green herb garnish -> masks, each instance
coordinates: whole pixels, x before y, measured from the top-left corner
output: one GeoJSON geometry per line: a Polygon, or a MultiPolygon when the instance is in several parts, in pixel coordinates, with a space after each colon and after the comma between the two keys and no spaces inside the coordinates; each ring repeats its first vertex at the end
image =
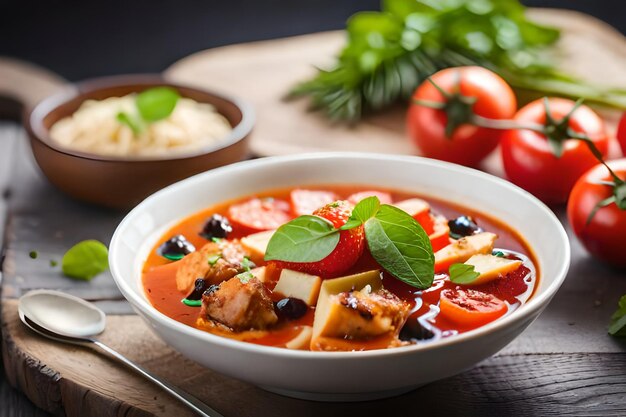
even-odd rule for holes
{"type": "Polygon", "coordinates": [[[255,276],[249,271],[245,271],[235,276],[243,283],[246,283],[250,281],[255,276]]]}
{"type": "Polygon", "coordinates": [[[303,215],[279,227],[272,236],[266,250],[265,260],[279,260],[291,262],[316,262],[322,260],[332,252],[339,242],[339,236],[338,229],[335,229],[330,221],[317,216],[309,215],[303,215]]]}
{"type": "Polygon", "coordinates": [[[168,87],[153,87],[136,95],[135,102],[137,112],[134,114],[123,112],[117,113],[117,120],[121,123],[126,125],[132,129],[134,134],[136,135],[144,131],[147,125],[166,118],[172,113],[175,108],[180,97],[180,94],[172,88],[168,87]]]}
{"type": "Polygon", "coordinates": [[[473,283],[480,275],[480,273],[476,272],[474,267],[475,266],[461,263],[454,263],[449,268],[449,273],[450,281],[456,284],[461,284],[461,285],[473,283]]]}
{"type": "Polygon", "coordinates": [[[108,269],[108,249],[104,244],[96,240],[86,240],[78,243],[69,249],[62,258],[62,268],[63,274],[71,278],[83,280],[89,280],[108,269]]]}
{"type": "Polygon", "coordinates": [[[610,335],[622,337],[626,337],[626,295],[623,295],[620,299],[618,303],[618,308],[612,316],[608,332],[610,335]]]}
{"type": "Polygon", "coordinates": [[[208,264],[212,266],[214,266],[222,256],[221,254],[215,254],[217,255],[210,256],[208,260],[208,264]]]}
{"type": "Polygon", "coordinates": [[[373,257],[383,268],[396,278],[419,289],[425,289],[430,287],[434,279],[434,256],[432,247],[428,236],[419,223],[411,216],[402,210],[390,205],[382,205],[374,217],[365,222],[365,232],[368,246],[373,257]]]}
{"type": "Polygon", "coordinates": [[[544,95],[556,95],[576,98],[582,97],[591,102],[622,108],[626,108],[626,90],[600,88],[587,84],[562,73],[546,57],[557,56],[553,52],[560,33],[557,29],[536,24],[525,16],[525,7],[516,0],[463,0],[443,1],[421,0],[383,0],[380,12],[361,12],[352,16],[347,23],[347,43],[331,70],[320,69],[315,77],[296,86],[291,92],[291,96],[310,96],[312,108],[323,110],[332,120],[359,120],[365,111],[382,109],[401,99],[408,100],[417,86],[434,73],[443,68],[472,65],[483,66],[496,72],[517,89],[539,92],[544,95]]]}
{"type": "Polygon", "coordinates": [[[339,241],[339,232],[363,225],[369,250],[376,261],[393,276],[415,287],[422,289],[430,287],[434,278],[434,257],[429,238],[417,221],[404,211],[389,205],[380,205],[379,199],[374,196],[363,200],[356,205],[351,216],[344,226],[338,229],[322,217],[307,215],[301,216],[280,227],[272,237],[267,248],[265,260],[277,260],[293,262],[317,262],[328,256],[335,248],[339,241]]]}
{"type": "Polygon", "coordinates": [[[242,260],[241,265],[243,267],[245,271],[250,271],[251,269],[256,267],[256,265],[246,256],[244,256],[242,260]]]}
{"type": "Polygon", "coordinates": [[[215,243],[220,243],[223,239],[224,238],[213,237],[212,236],[211,241],[215,243]]]}
{"type": "Polygon", "coordinates": [[[37,259],[38,255],[38,252],[36,251],[30,251],[29,253],[29,257],[32,259],[37,259]]]}
{"type": "Polygon", "coordinates": [[[184,304],[191,307],[200,307],[202,304],[202,300],[190,300],[186,298],[185,298],[181,300],[183,304],[184,304]]]}
{"type": "Polygon", "coordinates": [[[55,267],[59,264],[58,263],[56,260],[50,260],[50,267],[54,268],[55,267]]]}

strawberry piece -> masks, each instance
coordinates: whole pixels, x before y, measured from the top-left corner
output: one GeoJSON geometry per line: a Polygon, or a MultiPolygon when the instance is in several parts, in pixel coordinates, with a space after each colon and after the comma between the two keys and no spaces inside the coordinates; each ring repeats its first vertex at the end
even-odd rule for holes
{"type": "MultiPolygon", "coordinates": [[[[325,258],[316,262],[295,262],[271,261],[276,267],[281,268],[294,270],[326,278],[338,276],[352,267],[362,255],[365,245],[365,235],[363,226],[349,230],[341,231],[339,241],[335,249],[325,258]]],[[[351,204],[346,201],[339,201],[326,205],[312,213],[328,220],[337,228],[341,227],[350,217],[352,208],[351,204]]]]}
{"type": "Polygon", "coordinates": [[[328,191],[316,191],[301,189],[296,189],[290,192],[291,207],[296,216],[311,214],[316,210],[339,199],[335,193],[328,191]]]}
{"type": "Polygon", "coordinates": [[[230,206],[228,212],[228,217],[236,228],[240,231],[248,234],[266,230],[272,230],[291,220],[290,205],[286,201],[269,198],[260,199],[254,198],[244,202],[230,206]]]}
{"type": "Polygon", "coordinates": [[[368,197],[375,196],[379,199],[381,204],[392,204],[392,198],[389,193],[380,191],[371,190],[367,191],[358,192],[353,194],[348,197],[348,201],[354,205],[355,205],[362,200],[368,197]]]}

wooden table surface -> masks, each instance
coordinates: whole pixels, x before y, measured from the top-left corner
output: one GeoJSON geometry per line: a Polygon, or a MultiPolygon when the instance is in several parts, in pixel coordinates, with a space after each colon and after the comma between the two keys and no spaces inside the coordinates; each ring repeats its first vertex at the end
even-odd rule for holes
{"type": "MultiPolygon", "coordinates": [[[[341,415],[353,410],[373,410],[381,414],[405,414],[414,407],[415,397],[424,405],[448,415],[458,413],[477,415],[575,415],[626,416],[626,341],[613,338],[606,334],[607,323],[620,295],[626,293],[626,278],[622,272],[613,271],[589,258],[575,239],[571,238],[573,255],[569,276],[548,308],[520,337],[498,354],[465,373],[421,388],[418,393],[394,401],[394,413],[387,411],[385,401],[359,405],[339,404],[330,406],[326,415],[341,415]]],[[[57,269],[49,267],[49,259],[59,260],[65,249],[75,242],[87,238],[96,238],[107,242],[122,214],[89,207],[67,199],[48,184],[35,166],[22,131],[17,124],[0,123],[0,188],[2,195],[0,202],[0,226],[5,237],[3,251],[6,256],[2,266],[5,291],[15,292],[4,296],[17,296],[28,289],[41,287],[61,289],[95,301],[108,313],[132,314],[107,272],[90,283],[81,283],[62,277],[57,269]],[[33,261],[28,255],[31,250],[38,250],[39,258],[33,261]]],[[[0,416],[38,416],[46,414],[38,410],[21,394],[9,387],[4,377],[0,375],[0,416]]],[[[304,415],[315,415],[321,408],[313,403],[304,415]]],[[[563,220],[562,209],[556,211],[563,220]]]]}
{"type": "MultiPolygon", "coordinates": [[[[545,312],[521,336],[495,356],[460,375],[433,383],[418,390],[394,399],[358,404],[324,404],[281,398],[245,384],[216,379],[222,386],[212,391],[210,372],[197,374],[199,383],[204,382],[205,397],[220,410],[240,410],[226,415],[263,415],[343,416],[347,414],[370,415],[411,415],[417,403],[435,415],[521,416],[570,415],[626,416],[626,339],[619,340],[606,335],[607,325],[621,295],[626,293],[626,276],[591,259],[572,235],[561,208],[555,211],[568,230],[572,247],[572,264],[567,279],[545,312]],[[225,406],[224,401],[240,402],[240,398],[255,402],[225,406]]],[[[4,236],[2,247],[2,298],[15,298],[32,288],[55,288],[94,301],[109,314],[133,314],[107,272],[88,283],[67,279],[50,266],[50,260],[59,261],[64,251],[77,241],[93,238],[108,242],[123,213],[102,210],[71,201],[50,186],[34,164],[22,130],[17,124],[0,123],[0,236],[4,236]],[[38,259],[30,259],[28,253],[38,250],[38,259]]],[[[258,153],[288,153],[303,149],[303,138],[314,138],[304,147],[314,151],[321,131],[325,139],[331,133],[345,140],[363,140],[361,133],[368,134],[369,150],[404,153],[407,145],[398,129],[397,117],[373,118],[361,132],[323,128],[316,121],[320,116],[303,117],[297,107],[292,108],[280,101],[280,85],[272,65],[279,56],[281,65],[297,62],[278,77],[283,84],[288,76],[301,76],[308,66],[292,56],[325,57],[337,38],[331,34],[322,34],[315,38],[302,38],[296,46],[290,41],[243,46],[195,55],[170,69],[167,74],[170,78],[207,84],[224,82],[245,72],[243,64],[231,69],[236,57],[245,57],[248,64],[257,70],[263,88],[253,88],[256,108],[260,109],[253,147],[258,153]],[[298,115],[288,119],[293,128],[272,129],[286,117],[276,120],[275,109],[298,115]],[[298,132],[299,144],[293,141],[293,132],[298,132]],[[248,59],[257,57],[253,66],[248,59]]],[[[570,45],[580,46],[587,42],[587,50],[595,51],[594,59],[578,60],[578,73],[600,72],[596,78],[618,82],[624,76],[605,69],[622,67],[616,62],[626,62],[624,39],[603,30],[594,30],[598,23],[588,22],[588,26],[568,24],[570,45]],[[608,60],[616,65],[599,65],[608,60]]],[[[0,372],[0,416],[34,416],[45,415],[10,386],[0,372]]],[[[156,392],[133,415],[147,415],[144,409],[162,415],[171,415],[160,393],[156,392]]],[[[59,354],[66,361],[56,361],[60,369],[39,369],[43,373],[63,378],[62,364],[73,359],[59,354]]],[[[28,386],[28,391],[42,403],[53,394],[28,386]]],[[[135,390],[152,390],[131,375],[126,378],[135,390]]],[[[125,415],[129,409],[94,413],[92,398],[92,414],[125,415]]],[[[171,378],[166,368],[153,365],[153,370],[171,378]]],[[[248,88],[246,82],[236,82],[230,88],[248,88]]],[[[572,17],[559,13],[556,17],[570,21],[572,17]]],[[[26,343],[37,344],[37,340],[26,337],[26,343]]],[[[5,369],[14,369],[15,363],[7,363],[5,369]]],[[[50,402],[57,406],[58,399],[51,398],[50,402]]],[[[24,333],[20,326],[12,331],[24,333]]],[[[74,409],[73,415],[84,415],[74,409]]],[[[186,415],[184,410],[173,414],[186,415]]],[[[530,218],[528,227],[534,227],[530,218]]]]}

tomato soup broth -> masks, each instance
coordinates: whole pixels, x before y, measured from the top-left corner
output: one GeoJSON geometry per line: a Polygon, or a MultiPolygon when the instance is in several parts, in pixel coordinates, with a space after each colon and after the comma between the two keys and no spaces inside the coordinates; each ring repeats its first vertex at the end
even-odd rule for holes
{"type": "MultiPolygon", "coordinates": [[[[305,315],[294,320],[282,321],[267,331],[225,331],[219,328],[208,328],[198,324],[200,308],[180,302],[188,295],[177,289],[176,274],[181,262],[169,260],[159,254],[158,248],[174,235],[183,235],[197,250],[210,241],[199,234],[209,217],[217,213],[227,218],[230,206],[254,197],[290,201],[290,193],[294,188],[263,191],[254,195],[220,203],[185,218],[164,233],[148,255],[142,270],[142,281],[146,297],[157,310],[169,317],[184,324],[227,337],[263,345],[282,347],[299,333],[302,328],[313,325],[315,308],[310,306],[305,315]]],[[[500,221],[486,214],[461,206],[408,192],[375,188],[389,194],[394,202],[415,198],[423,199],[430,204],[431,212],[452,219],[462,216],[471,216],[484,231],[497,234],[496,248],[514,253],[525,262],[515,271],[501,278],[471,288],[495,296],[506,304],[507,312],[503,315],[508,315],[531,297],[538,283],[539,275],[536,259],[531,249],[520,234],[500,221]]],[[[427,332],[423,342],[449,337],[475,329],[485,324],[467,324],[453,321],[439,313],[439,304],[442,290],[458,288],[457,284],[451,282],[446,271],[437,272],[433,283],[428,289],[420,290],[397,279],[383,269],[371,255],[366,245],[363,255],[343,276],[378,269],[382,271],[382,281],[384,288],[408,304],[411,309],[406,323],[419,323],[422,332],[427,332]]],[[[306,190],[327,190],[333,192],[342,200],[353,194],[372,189],[366,186],[348,185],[331,185],[327,186],[306,186],[306,190]]],[[[351,341],[349,350],[364,350],[383,347],[377,339],[351,341]]],[[[268,290],[273,290],[280,275],[280,269],[269,265],[264,283],[268,290]]],[[[245,228],[234,224],[227,240],[243,238],[251,232],[245,228]]],[[[270,293],[274,304],[284,297],[280,294],[270,293]]],[[[412,343],[422,343],[421,337],[410,339],[412,343]]],[[[266,262],[257,262],[257,266],[263,266],[266,262]]]]}

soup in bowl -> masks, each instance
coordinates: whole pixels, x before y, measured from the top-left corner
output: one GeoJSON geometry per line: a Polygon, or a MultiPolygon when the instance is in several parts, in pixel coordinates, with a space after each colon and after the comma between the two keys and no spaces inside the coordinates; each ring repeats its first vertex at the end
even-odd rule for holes
{"type": "Polygon", "coordinates": [[[521,189],[488,174],[446,163],[419,158],[349,154],[320,154],[248,161],[194,177],[160,191],[136,207],[119,226],[110,245],[111,270],[123,294],[168,344],[192,359],[212,369],[280,393],[309,399],[336,400],[372,399],[392,395],[459,372],[500,350],[534,320],[560,286],[569,265],[569,245],[563,228],[549,209],[521,189]]]}

